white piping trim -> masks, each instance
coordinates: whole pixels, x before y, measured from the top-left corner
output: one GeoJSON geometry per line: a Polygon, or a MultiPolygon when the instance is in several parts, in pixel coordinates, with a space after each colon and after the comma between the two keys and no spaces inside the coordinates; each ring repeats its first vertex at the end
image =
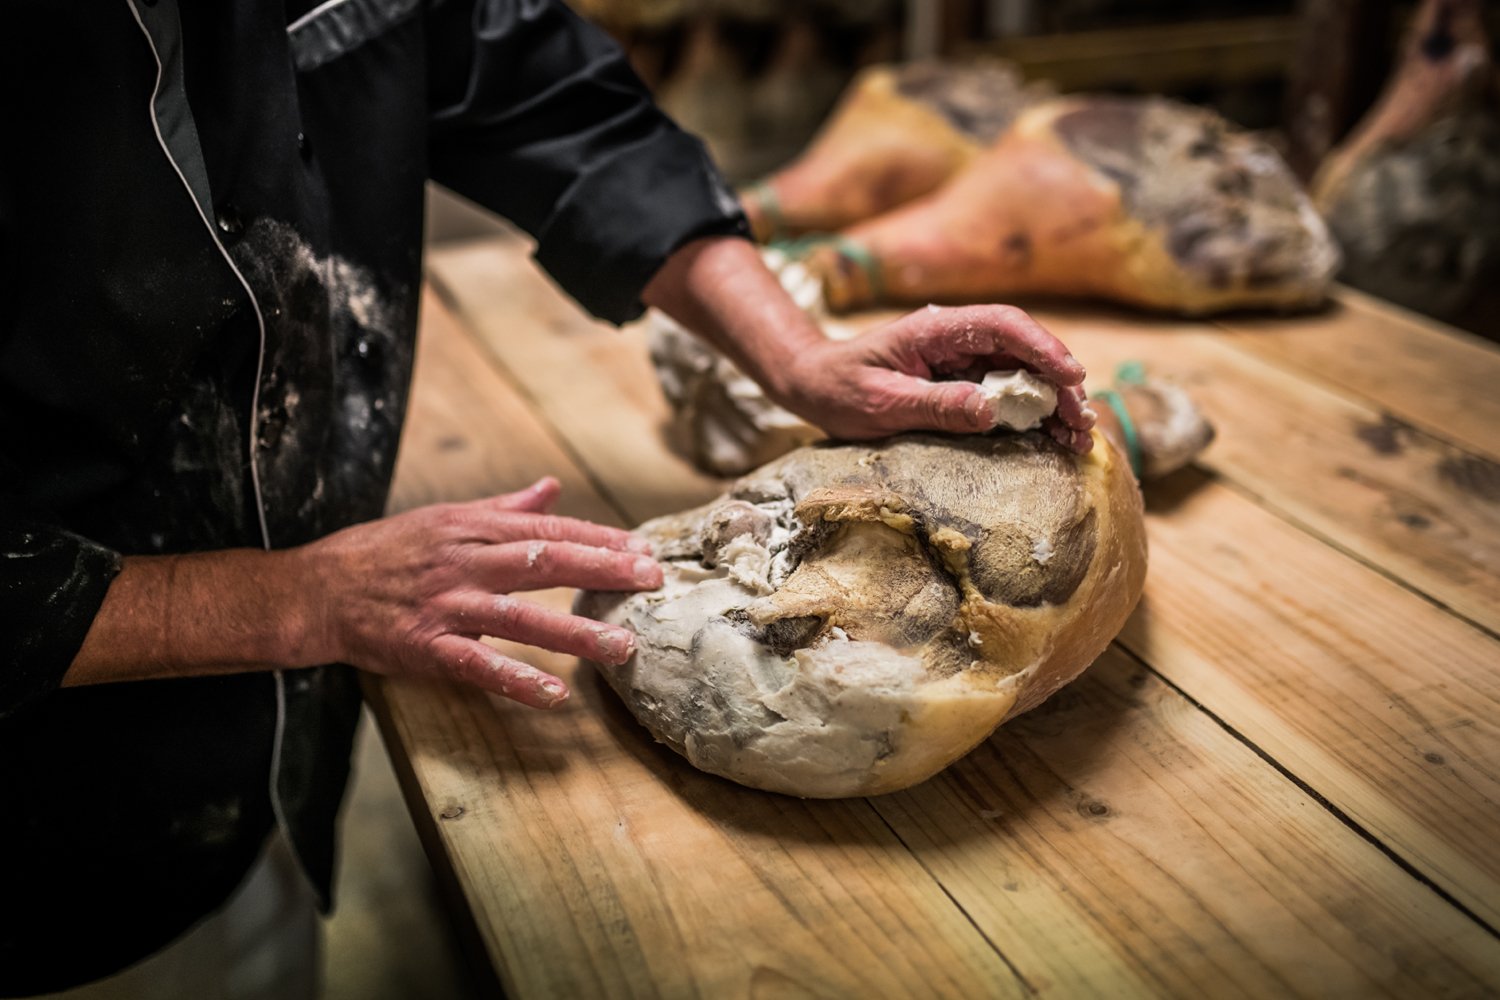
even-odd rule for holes
{"type": "Polygon", "coordinates": [[[285,816],[279,794],[278,784],[286,719],[286,695],[285,682],[282,670],[278,669],[273,672],[275,684],[277,710],[269,778],[269,794],[274,816],[278,827],[290,846],[294,845],[288,821],[285,816]]]}
{"type": "MultiPolygon", "coordinates": [[[[257,319],[260,341],[255,381],[252,392],[249,434],[249,461],[260,531],[264,548],[269,550],[271,546],[260,485],[256,460],[258,409],[258,395],[263,369],[266,335],[264,318],[253,290],[220,241],[213,225],[174,158],[161,133],[154,102],[159,93],[164,69],[153,38],[145,25],[133,0],[126,0],[134,17],[147,39],[158,68],[157,76],[149,108],[153,128],[165,155],[187,190],[215,245],[249,297],[257,319]]],[[[328,0],[330,4],[347,0],[328,0]]]]}
{"type": "Polygon", "coordinates": [[[320,15],[329,10],[348,2],[350,0],[325,0],[311,10],[288,25],[286,31],[290,35],[320,15]]]}
{"type": "MultiPolygon", "coordinates": [[[[164,67],[151,33],[145,26],[134,0],[126,0],[137,23],[146,37],[157,65],[157,74],[149,107],[150,116],[157,139],[166,157],[186,189],[218,250],[249,296],[258,324],[260,346],[252,395],[249,431],[249,458],[252,483],[263,546],[268,551],[271,547],[256,461],[258,406],[258,394],[263,370],[266,336],[263,314],[253,290],[220,241],[213,225],[162,136],[155,108],[155,99],[159,94],[164,72],[164,67]]],[[[278,828],[289,845],[293,843],[288,822],[285,817],[277,788],[286,716],[285,685],[281,669],[273,670],[277,702],[277,711],[270,772],[268,776],[269,796],[278,828]]],[[[330,4],[346,0],[329,0],[330,4]]]]}

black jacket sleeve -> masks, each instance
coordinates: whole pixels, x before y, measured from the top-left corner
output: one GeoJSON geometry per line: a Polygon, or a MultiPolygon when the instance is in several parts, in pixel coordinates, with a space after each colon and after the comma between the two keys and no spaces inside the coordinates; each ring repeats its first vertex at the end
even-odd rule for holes
{"type": "Polygon", "coordinates": [[[56,690],[78,652],[121,562],[117,553],[46,521],[29,515],[6,498],[0,500],[0,641],[8,650],[0,677],[0,720],[31,707],[56,690]]]}
{"type": "Polygon", "coordinates": [[[555,0],[436,0],[428,10],[427,38],[431,132],[429,147],[431,178],[510,219],[537,238],[536,260],[580,303],[597,316],[621,324],[644,311],[638,295],[672,251],[692,239],[710,235],[750,235],[743,212],[698,140],[682,131],[659,110],[617,44],[555,0]]]}
{"type": "MultiPolygon", "coordinates": [[[[34,706],[55,690],[78,652],[120,564],[119,554],[67,530],[36,507],[9,455],[27,429],[7,417],[8,407],[0,410],[0,652],[0,720],[34,706]]],[[[12,304],[21,290],[15,286],[17,248],[7,178],[0,172],[0,367],[8,362],[12,304]]]]}

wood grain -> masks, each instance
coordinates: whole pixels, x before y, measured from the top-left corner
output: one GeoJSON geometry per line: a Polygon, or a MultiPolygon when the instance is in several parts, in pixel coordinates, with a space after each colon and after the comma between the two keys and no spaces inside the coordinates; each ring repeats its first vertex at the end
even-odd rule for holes
{"type": "Polygon", "coordinates": [[[1327,311],[1310,316],[1278,318],[1230,317],[1216,324],[1234,335],[1236,345],[1363,398],[1375,407],[1495,461],[1500,459],[1500,349],[1495,344],[1346,287],[1338,287],[1327,311]]]}
{"type": "Polygon", "coordinates": [[[992,54],[1016,63],[1028,80],[1048,80],[1064,93],[1110,89],[1127,79],[1138,93],[1180,92],[1184,87],[1233,84],[1282,77],[1288,68],[1297,34],[1297,18],[1272,16],[1224,20],[1198,20],[1174,24],[1037,35],[1011,35],[994,41],[970,42],[963,46],[964,55],[992,54]]]}
{"type": "Polygon", "coordinates": [[[1255,495],[1260,501],[1496,634],[1500,632],[1500,464],[1459,448],[1367,405],[1241,350],[1221,335],[1191,324],[1173,325],[1058,311],[1038,315],[1094,373],[1089,384],[1107,385],[1117,363],[1129,357],[1144,360],[1151,372],[1187,386],[1217,428],[1217,439],[1198,462],[1255,495]]]}
{"type": "Polygon", "coordinates": [[[1112,648],[1081,678],[1032,713],[1010,722],[967,758],[921,786],[871,801],[990,939],[999,943],[1032,990],[1059,997],[1170,996],[1193,997],[1355,997],[1483,994],[1500,982],[1500,944],[1394,865],[1138,662],[1112,648]]]}
{"type": "Polygon", "coordinates": [[[1495,928],[1500,926],[1500,857],[1494,849],[1500,824],[1500,644],[1389,580],[1324,545],[1234,492],[1190,471],[1147,493],[1151,566],[1142,603],[1119,640],[1495,928]]]}
{"type": "MultiPolygon", "coordinates": [[[[1333,996],[1482,995],[1500,983],[1500,948],[1493,938],[1402,871],[1205,715],[1127,656],[1113,652],[1047,707],[1007,727],[957,767],[916,789],[870,801],[804,802],[745,789],[700,773],[650,738],[591,671],[564,657],[511,646],[508,650],[570,680],[576,697],[546,715],[453,686],[382,683],[386,724],[404,757],[511,996],[833,997],[856,996],[1333,996]]],[[[509,428],[478,426],[535,460],[550,449],[509,428]]],[[[402,472],[438,484],[445,475],[414,450],[402,472]]],[[[446,383],[433,363],[414,392],[413,421],[428,379],[446,383]]],[[[566,592],[549,592],[543,599],[565,606],[566,592]]]]}
{"type": "Polygon", "coordinates": [[[424,286],[421,302],[421,333],[418,339],[412,388],[387,513],[396,513],[429,503],[467,501],[522,488],[549,474],[563,485],[556,513],[619,525],[619,514],[599,497],[567,451],[551,436],[542,421],[501,378],[493,362],[430,289],[424,286]]]}
{"type": "Polygon", "coordinates": [[[525,398],[559,434],[594,478],[594,485],[634,523],[706,502],[723,490],[723,482],[701,474],[666,446],[665,432],[670,416],[647,355],[643,331],[636,326],[620,330],[590,319],[529,261],[530,243],[519,238],[497,238],[435,249],[428,254],[428,270],[438,289],[520,387],[525,398]]]}
{"type": "Polygon", "coordinates": [[[861,996],[884,997],[1021,996],[1022,989],[1001,959],[863,801],[811,804],[770,798],[694,771],[636,727],[601,683],[571,663],[533,654],[527,658],[569,680],[576,696],[563,708],[543,715],[457,687],[384,684],[395,732],[407,752],[508,994],[515,997],[584,997],[861,996]]]}

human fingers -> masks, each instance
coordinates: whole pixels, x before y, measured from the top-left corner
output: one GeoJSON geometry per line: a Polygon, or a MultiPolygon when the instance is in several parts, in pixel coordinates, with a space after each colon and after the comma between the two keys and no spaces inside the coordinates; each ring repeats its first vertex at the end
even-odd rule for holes
{"type": "Polygon", "coordinates": [[[485,595],[475,593],[460,599],[454,609],[463,624],[463,631],[485,634],[561,653],[587,658],[609,665],[616,665],[626,661],[634,650],[634,635],[628,630],[589,619],[552,610],[536,603],[508,595],[485,595]]]}
{"type": "Polygon", "coordinates": [[[561,490],[559,480],[547,475],[522,491],[493,496],[486,501],[492,506],[500,510],[521,511],[545,514],[557,500],[561,490]]]}
{"type": "Polygon", "coordinates": [[[1085,454],[1092,450],[1093,444],[1093,436],[1089,431],[1070,427],[1055,416],[1050,416],[1043,421],[1043,426],[1054,439],[1070,450],[1080,454],[1085,454]]]}
{"type": "Polygon", "coordinates": [[[934,430],[955,433],[972,433],[988,431],[995,425],[992,411],[978,386],[969,382],[933,382],[893,372],[876,372],[868,379],[866,405],[870,418],[860,432],[841,434],[850,437],[872,437],[903,430],[934,430]]]}
{"type": "Polygon", "coordinates": [[[536,668],[507,656],[475,639],[460,635],[444,634],[432,640],[430,650],[440,668],[452,677],[535,708],[552,708],[568,698],[568,689],[561,680],[536,668]]]}
{"type": "Polygon", "coordinates": [[[1092,428],[1095,422],[1095,414],[1087,405],[1085,392],[1081,386],[1058,387],[1056,416],[1065,425],[1075,430],[1086,431],[1092,428]]]}
{"type": "Polygon", "coordinates": [[[657,561],[648,555],[562,541],[531,538],[527,540],[481,547],[473,553],[473,566],[483,580],[496,591],[505,592],[565,586],[596,590],[649,590],[662,586],[662,571],[657,561]]]}
{"type": "Polygon", "coordinates": [[[881,331],[889,342],[885,346],[897,363],[894,367],[909,374],[924,374],[928,371],[953,372],[971,367],[975,360],[1000,355],[1012,358],[1062,387],[1082,383],[1087,372],[1061,341],[1019,308],[1002,305],[982,305],[950,308],[927,307],[899,319],[881,331]]]}
{"type": "Polygon", "coordinates": [[[493,511],[480,508],[472,512],[476,515],[474,524],[465,526],[466,530],[473,530],[481,540],[496,543],[527,540],[564,541],[625,552],[648,553],[652,550],[648,541],[627,531],[573,518],[522,511],[493,511]]]}

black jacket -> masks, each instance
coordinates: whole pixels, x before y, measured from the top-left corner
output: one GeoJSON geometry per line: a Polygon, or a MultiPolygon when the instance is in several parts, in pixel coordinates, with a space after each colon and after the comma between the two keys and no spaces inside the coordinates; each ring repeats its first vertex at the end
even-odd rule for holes
{"type": "Polygon", "coordinates": [[[0,795],[0,996],[59,989],[110,973],[162,946],[224,900],[279,819],[326,901],[332,869],[333,821],[346,775],[360,695],[351,669],[338,668],[58,689],[124,555],[299,544],[382,513],[402,422],[416,325],[424,180],[431,177],[510,218],[538,238],[537,260],[591,312],[618,323],[640,313],[639,292],[670,251],[696,236],[747,232],[738,206],[695,141],[662,117],[614,44],[555,2],[536,0],[221,0],[50,0],[7,9],[0,181],[0,795]]]}

